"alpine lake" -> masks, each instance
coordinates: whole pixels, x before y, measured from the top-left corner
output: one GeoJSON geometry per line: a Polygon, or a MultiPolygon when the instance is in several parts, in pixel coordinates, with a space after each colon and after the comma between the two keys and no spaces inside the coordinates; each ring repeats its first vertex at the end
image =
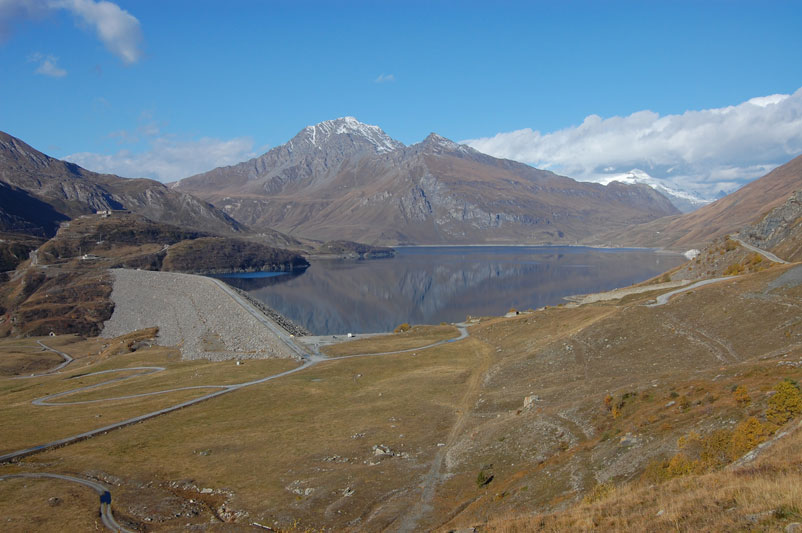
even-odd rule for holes
{"type": "Polygon", "coordinates": [[[500,316],[515,308],[520,311],[562,304],[566,296],[607,291],[647,280],[687,261],[682,254],[631,248],[595,248],[576,246],[427,246],[423,247],[397,247],[393,258],[361,260],[314,260],[309,268],[300,273],[262,272],[215,276],[272,308],[316,335],[383,332],[391,331],[400,324],[432,324],[459,322],[469,316],[500,316]]]}

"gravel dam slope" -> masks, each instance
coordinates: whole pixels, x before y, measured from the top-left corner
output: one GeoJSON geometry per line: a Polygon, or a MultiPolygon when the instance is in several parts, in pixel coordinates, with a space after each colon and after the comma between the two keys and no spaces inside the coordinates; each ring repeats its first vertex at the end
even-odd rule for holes
{"type": "Polygon", "coordinates": [[[273,332],[261,323],[212,280],[202,276],[162,272],[116,269],[110,271],[115,278],[111,298],[115,305],[113,315],[105,324],[101,337],[111,338],[141,329],[155,326],[159,328],[158,344],[179,347],[184,359],[209,359],[213,360],[263,358],[298,358],[273,332]]]}

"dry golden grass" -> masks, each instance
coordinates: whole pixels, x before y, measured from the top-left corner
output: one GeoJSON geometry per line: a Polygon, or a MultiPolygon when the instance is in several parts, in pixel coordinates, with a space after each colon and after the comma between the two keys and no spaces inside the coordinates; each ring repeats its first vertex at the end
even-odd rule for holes
{"type": "Polygon", "coordinates": [[[583,503],[559,512],[523,517],[492,520],[487,525],[487,532],[511,533],[539,531],[779,531],[789,523],[802,521],[802,433],[797,426],[791,434],[779,440],[752,464],[706,475],[681,478],[657,485],[647,485],[635,483],[618,486],[608,495],[593,503],[583,503]]]}
{"type": "Polygon", "coordinates": [[[65,531],[64,525],[69,523],[71,531],[99,531],[105,529],[98,514],[99,502],[97,493],[91,489],[66,481],[51,479],[12,478],[0,481],[0,502],[2,502],[2,515],[0,519],[0,530],[8,533],[38,531],[65,531]]]}
{"type": "MultiPolygon", "coordinates": [[[[0,380],[0,425],[3,429],[3,437],[0,441],[0,453],[9,452],[76,434],[195,398],[216,390],[212,388],[195,389],[151,396],[95,403],[86,405],[34,406],[30,401],[44,396],[94,384],[140,372],[135,370],[96,375],[85,375],[106,370],[145,366],[166,367],[165,371],[133,378],[53,400],[59,402],[96,400],[190,386],[221,385],[240,383],[293,368],[298,364],[290,360],[254,360],[238,366],[232,361],[217,363],[206,361],[181,361],[175,350],[158,347],[147,348],[130,353],[107,356],[109,347],[116,351],[120,342],[82,341],[74,337],[47,338],[45,342],[76,357],[74,362],[57,374],[22,380],[0,380]],[[100,350],[100,354],[81,356],[80,349],[100,350]]],[[[122,344],[131,337],[127,335],[122,344]]]]}
{"type": "MultiPolygon", "coordinates": [[[[229,506],[249,512],[247,519],[272,526],[325,527],[335,530],[392,530],[420,503],[421,485],[435,487],[431,513],[422,517],[418,530],[488,524],[497,530],[654,530],[680,530],[777,529],[797,517],[800,454],[796,435],[775,444],[777,463],[768,463],[769,454],[746,469],[679,478],[654,486],[639,481],[650,461],[667,459],[677,452],[677,439],[695,430],[703,436],[766,412],[770,392],[781,378],[802,379],[802,324],[798,309],[802,286],[766,291],[766,284],[790,267],[778,268],[680,294],[664,307],[645,308],[638,301],[545,310],[508,319],[487,319],[471,327],[470,339],[409,353],[324,362],[305,371],[225,395],[215,400],[57,450],[30,457],[22,465],[29,470],[106,473],[121,478],[121,499],[114,499],[123,510],[154,493],[155,485],[187,480],[199,487],[231,490],[229,506]],[[611,496],[596,490],[595,503],[579,504],[601,481],[616,487],[611,496]],[[373,446],[381,444],[407,456],[379,458],[373,446]],[[478,487],[478,472],[494,476],[490,483],[478,487]],[[431,469],[437,457],[443,459],[442,469],[431,469]],[[741,386],[751,401],[733,392],[741,386]],[[533,511],[546,513],[533,523],[533,511]]],[[[199,383],[222,383],[258,369],[255,363],[180,363],[174,351],[144,350],[100,359],[103,342],[54,339],[70,353],[85,352],[70,371],[77,374],[117,366],[160,365],[170,370],[82,394],[83,398],[199,383]]],[[[457,335],[452,327],[433,336],[400,334],[342,344],[340,353],[391,351],[457,335]]],[[[54,406],[42,426],[82,416],[54,406]]],[[[42,378],[41,388],[64,390],[62,380],[42,378]]],[[[0,401],[7,402],[11,394],[0,380],[0,401]]],[[[13,391],[23,404],[35,391],[13,391]]],[[[109,409],[131,408],[115,401],[109,409]]],[[[73,378],[91,383],[91,376],[73,378]]],[[[181,527],[176,521],[160,527],[181,527]]]]}
{"type": "Polygon", "coordinates": [[[46,351],[41,347],[30,340],[8,339],[0,339],[0,376],[10,377],[21,376],[45,372],[64,361],[60,356],[52,352],[46,351]]]}
{"type": "Polygon", "coordinates": [[[385,336],[370,337],[323,347],[320,352],[332,357],[345,355],[378,353],[423,347],[439,341],[455,338],[459,336],[459,332],[456,327],[449,325],[442,325],[438,326],[414,326],[408,332],[389,334],[385,336]]]}
{"type": "Polygon", "coordinates": [[[195,408],[190,408],[115,432],[30,458],[30,465],[59,463],[76,471],[100,470],[135,481],[193,479],[199,486],[231,489],[235,494],[235,504],[258,522],[278,520],[286,526],[300,516],[309,525],[341,524],[342,517],[369,516],[375,507],[389,498],[408,502],[419,494],[397,490],[399,486],[413,487],[447,436],[460,411],[476,400],[472,395],[466,399],[464,385],[469,382],[487,351],[479,342],[470,340],[445,345],[414,356],[409,354],[326,362],[300,373],[232,393],[195,408]],[[383,444],[408,457],[375,458],[373,445],[383,444]],[[343,490],[350,488],[355,494],[345,497],[343,490]]]}

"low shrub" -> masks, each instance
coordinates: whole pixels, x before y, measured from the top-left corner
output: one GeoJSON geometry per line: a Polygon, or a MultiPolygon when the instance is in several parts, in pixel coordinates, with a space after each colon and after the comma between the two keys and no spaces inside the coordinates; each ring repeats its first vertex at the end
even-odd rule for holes
{"type": "Polygon", "coordinates": [[[782,425],[795,416],[802,412],[802,394],[797,383],[787,379],[774,386],[775,394],[769,399],[766,414],[766,418],[771,422],[778,425],[782,425]]]}
{"type": "Polygon", "coordinates": [[[745,387],[741,386],[737,386],[733,392],[733,396],[736,402],[739,407],[745,407],[751,403],[751,398],[748,393],[745,387]]]}

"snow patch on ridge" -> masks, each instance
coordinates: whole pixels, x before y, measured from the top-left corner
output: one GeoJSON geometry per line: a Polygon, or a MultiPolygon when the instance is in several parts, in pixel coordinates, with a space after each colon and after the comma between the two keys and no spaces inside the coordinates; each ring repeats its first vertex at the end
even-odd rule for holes
{"type": "Polygon", "coordinates": [[[335,135],[350,135],[358,137],[372,144],[377,153],[389,152],[403,147],[403,144],[391,138],[377,126],[365,124],[350,116],[346,116],[332,120],[325,121],[318,124],[306,127],[307,140],[314,146],[325,143],[328,139],[335,135]]]}

